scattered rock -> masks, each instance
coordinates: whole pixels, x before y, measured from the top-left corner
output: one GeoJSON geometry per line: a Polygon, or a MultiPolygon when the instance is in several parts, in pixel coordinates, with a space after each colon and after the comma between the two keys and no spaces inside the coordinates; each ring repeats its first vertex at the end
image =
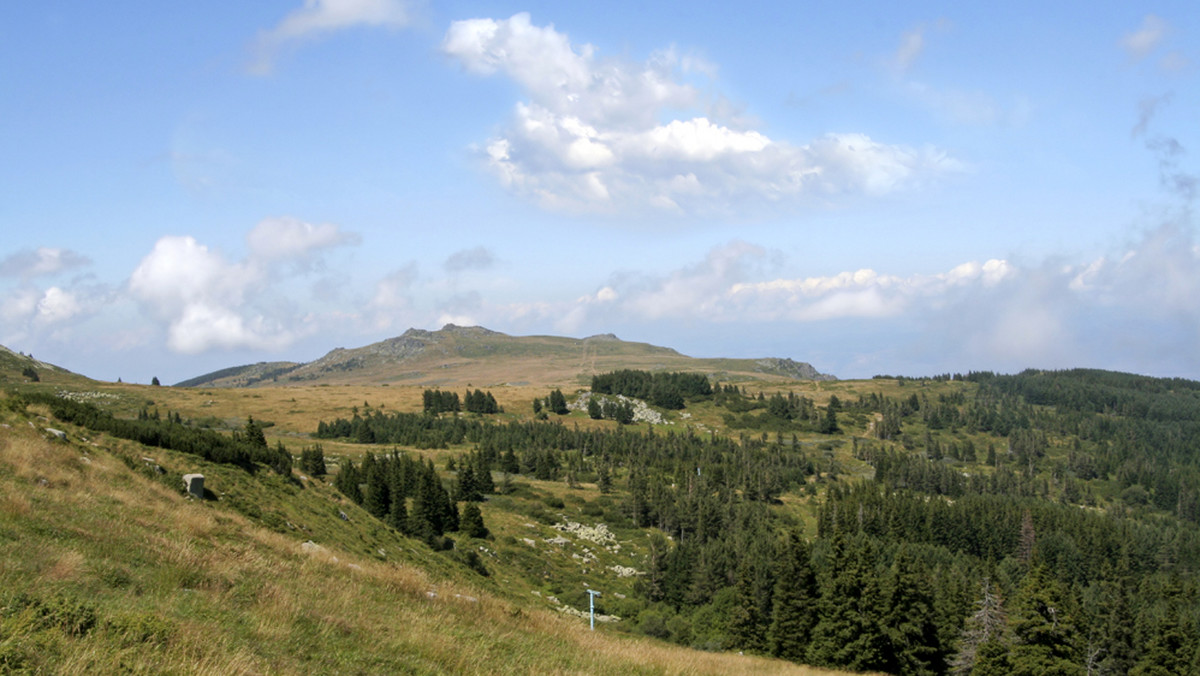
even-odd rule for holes
{"type": "Polygon", "coordinates": [[[66,433],[64,431],[52,428],[46,427],[45,431],[49,433],[53,436],[62,441],[66,441],[67,437],[66,433]]]}
{"type": "Polygon", "coordinates": [[[537,546],[534,540],[526,538],[522,538],[522,541],[529,546],[533,547],[537,546]]]}
{"type": "Polygon", "coordinates": [[[348,569],[349,568],[356,571],[363,571],[362,567],[357,564],[351,563],[349,564],[348,565],[348,569]]]}
{"type": "Polygon", "coordinates": [[[437,594],[436,591],[427,591],[426,593],[427,597],[433,599],[437,598],[437,594]]]}
{"type": "Polygon", "coordinates": [[[302,551],[309,553],[317,553],[325,551],[325,548],[318,544],[310,540],[308,540],[301,544],[302,551]]]}
{"type": "Polygon", "coordinates": [[[339,516],[341,520],[345,521],[349,521],[349,518],[347,514],[343,511],[339,511],[339,516]]]}
{"type": "MultiPolygon", "coordinates": [[[[569,606],[564,605],[558,609],[560,612],[583,619],[589,619],[591,615],[589,611],[582,611],[569,606]]],[[[612,615],[595,614],[594,619],[599,622],[615,622],[620,621],[620,617],[612,615]]]]}
{"type": "Polygon", "coordinates": [[[661,413],[650,407],[645,401],[621,395],[608,395],[598,394],[594,395],[589,391],[580,392],[575,400],[568,405],[569,410],[587,411],[588,401],[595,395],[601,403],[608,401],[617,401],[630,404],[634,409],[634,422],[646,422],[654,424],[675,424],[666,420],[661,413]]]}
{"type": "Polygon", "coordinates": [[[565,520],[560,524],[554,524],[551,528],[567,533],[602,546],[615,545],[616,539],[614,534],[602,522],[593,527],[581,523],[565,520]]]}

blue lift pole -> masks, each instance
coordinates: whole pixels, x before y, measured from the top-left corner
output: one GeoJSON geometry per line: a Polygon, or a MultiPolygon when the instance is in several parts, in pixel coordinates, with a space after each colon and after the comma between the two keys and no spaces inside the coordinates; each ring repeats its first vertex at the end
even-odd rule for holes
{"type": "Polygon", "coordinates": [[[587,592],[589,595],[590,627],[593,632],[594,630],[595,617],[594,608],[594,598],[600,594],[600,592],[594,590],[588,589],[587,592]]]}

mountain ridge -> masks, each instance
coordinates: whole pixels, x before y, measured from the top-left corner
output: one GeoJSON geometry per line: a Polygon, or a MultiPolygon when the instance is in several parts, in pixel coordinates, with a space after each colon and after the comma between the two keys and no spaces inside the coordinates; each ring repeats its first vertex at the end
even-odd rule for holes
{"type": "Polygon", "coordinates": [[[837,380],[834,376],[818,372],[811,364],[787,358],[732,359],[688,357],[671,348],[623,340],[610,332],[581,338],[538,335],[513,336],[479,326],[447,324],[437,331],[411,328],[400,335],[356,348],[337,347],[309,362],[262,362],[218,370],[176,383],[179,387],[247,387],[296,384],[415,384],[419,385],[506,384],[586,384],[595,373],[626,368],[700,371],[731,379],[837,380]]]}

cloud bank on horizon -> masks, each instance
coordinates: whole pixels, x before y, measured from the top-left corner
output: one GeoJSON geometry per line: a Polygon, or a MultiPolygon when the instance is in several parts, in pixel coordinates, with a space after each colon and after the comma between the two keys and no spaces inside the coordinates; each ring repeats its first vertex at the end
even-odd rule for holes
{"type": "MultiPolygon", "coordinates": [[[[418,155],[419,142],[407,141],[380,166],[412,166],[427,193],[444,174],[464,192],[387,198],[405,189],[355,174],[385,208],[328,207],[284,186],[289,172],[313,171],[310,185],[346,189],[337,172],[357,161],[354,130],[338,130],[336,148],[302,132],[288,137],[299,162],[259,157],[235,115],[229,112],[220,152],[234,165],[258,166],[254,190],[198,198],[182,178],[178,205],[199,204],[223,221],[211,231],[195,219],[183,227],[129,229],[133,257],[112,264],[113,254],[69,225],[24,234],[0,250],[0,342],[100,378],[149,369],[185,377],[234,360],[304,358],[339,345],[364,344],[419,325],[480,324],[511,333],[610,333],[708,356],[791,356],[841,376],[1083,365],[1200,378],[1200,252],[1193,209],[1199,183],[1187,145],[1198,140],[1175,122],[1200,107],[1184,83],[1194,78],[1196,13],[1131,15],[1102,33],[1074,36],[1110,59],[1112,73],[1128,72],[1130,104],[1111,114],[1114,141],[1134,146],[1155,192],[1128,192],[1129,210],[1088,239],[1091,224],[1059,225],[1064,212],[1098,213],[1087,195],[1041,194],[1032,186],[1049,178],[1032,164],[1051,139],[1071,144],[1068,119],[1084,113],[1027,82],[1030,93],[986,77],[975,83],[956,73],[950,48],[974,17],[916,17],[873,40],[873,56],[846,47],[845,68],[857,78],[822,87],[815,97],[788,95],[774,118],[733,101],[751,90],[731,79],[759,68],[778,77],[796,65],[741,63],[728,69],[701,49],[659,40],[640,58],[579,39],[613,40],[600,24],[594,38],[523,11],[505,18],[442,17],[433,8],[392,0],[308,0],[242,36],[251,57],[238,72],[217,76],[218,90],[249,88],[265,100],[287,84],[308,98],[335,95],[298,80],[302,51],[355,55],[352,37],[372,45],[425,44],[418,68],[467,101],[480,88],[478,110],[437,113],[437,95],[413,99],[456,125],[459,144],[418,155]],[[1044,220],[1008,241],[1003,218],[1008,189],[1043,200],[1044,220]],[[910,241],[914,252],[941,239],[960,243],[915,264],[896,243],[910,241]],[[1012,137],[1030,141],[1029,166],[1010,156],[1012,137]],[[827,109],[847,120],[820,128],[815,121],[827,109]],[[1048,246],[1029,246],[1044,231],[1062,233],[1048,246]],[[886,226],[894,210],[906,225],[893,235],[886,226]],[[446,227],[474,213],[479,224],[446,227]]],[[[385,122],[360,132],[369,145],[423,128],[385,122]]],[[[1055,157],[1037,168],[1083,172],[1055,157]]],[[[390,73],[365,50],[372,79],[390,73]]],[[[366,84],[365,108],[381,100],[366,84]]]]}

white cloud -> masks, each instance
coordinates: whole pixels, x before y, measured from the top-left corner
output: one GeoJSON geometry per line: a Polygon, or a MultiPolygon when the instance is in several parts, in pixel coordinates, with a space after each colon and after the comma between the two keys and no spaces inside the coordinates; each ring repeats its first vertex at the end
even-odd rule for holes
{"type": "Polygon", "coordinates": [[[287,45],[306,40],[335,31],[361,26],[390,28],[394,29],[406,26],[412,22],[413,16],[409,3],[403,0],[305,0],[303,7],[290,13],[273,29],[260,32],[254,46],[255,57],[248,69],[255,74],[267,74],[271,72],[279,51],[287,45]]]}
{"type": "Polygon", "coordinates": [[[0,315],[4,320],[4,324],[10,328],[28,321],[36,312],[41,295],[37,289],[29,287],[16,289],[0,303],[0,315]]]}
{"type": "Polygon", "coordinates": [[[80,313],[83,307],[75,294],[55,286],[48,288],[37,304],[37,314],[36,321],[49,324],[68,320],[80,313]]]}
{"type": "Polygon", "coordinates": [[[599,58],[591,45],[574,45],[552,26],[534,26],[528,14],[518,14],[506,20],[476,19],[452,23],[441,48],[469,71],[481,75],[503,74],[519,84],[529,100],[516,103],[511,123],[479,150],[484,163],[507,189],[552,210],[619,213],[646,211],[701,215],[727,214],[810,198],[850,193],[877,195],[917,185],[929,177],[959,169],[959,164],[938,150],[884,144],[858,133],[828,134],[803,145],[795,145],[740,126],[745,120],[722,121],[708,118],[714,111],[728,107],[722,98],[710,103],[685,77],[686,73],[701,74],[714,70],[670,49],[655,52],[645,63],[599,58]]]}
{"type": "Polygon", "coordinates": [[[20,251],[12,254],[0,261],[0,276],[17,277],[29,279],[34,277],[52,275],[63,271],[88,265],[91,261],[86,257],[67,249],[51,247],[40,247],[35,250],[20,251]]]}
{"type": "Polygon", "coordinates": [[[1132,58],[1140,60],[1145,57],[1159,45],[1165,36],[1169,27],[1166,21],[1155,15],[1151,14],[1145,16],[1141,25],[1138,29],[1123,36],[1120,40],[1120,44],[1132,58]]]}
{"type": "Polygon", "coordinates": [[[314,225],[284,216],[259,222],[247,235],[249,255],[241,261],[232,261],[189,236],[162,237],[132,273],[127,286],[131,296],[167,325],[168,347],[176,352],[197,353],[216,348],[276,349],[288,345],[313,326],[313,315],[299,313],[290,297],[282,296],[276,289],[291,274],[306,272],[322,249],[358,241],[357,236],[345,232],[333,224],[314,225]]]}
{"type": "Polygon", "coordinates": [[[131,275],[129,289],[135,298],[151,307],[157,316],[168,322],[168,346],[177,352],[196,353],[215,347],[241,347],[262,348],[286,342],[286,336],[255,333],[251,325],[263,330],[267,325],[260,315],[246,321],[237,313],[244,308],[247,293],[261,280],[261,273],[249,264],[227,262],[222,256],[188,236],[169,236],[160,239],[131,275]]]}
{"type": "Polygon", "coordinates": [[[481,246],[460,250],[448,257],[443,263],[443,267],[448,273],[453,274],[468,271],[485,269],[491,267],[494,262],[494,257],[488,249],[481,246]]]}
{"type": "Polygon", "coordinates": [[[359,239],[356,234],[342,232],[338,226],[333,224],[313,225],[291,217],[265,219],[253,228],[247,236],[247,240],[252,256],[263,261],[270,261],[282,259],[303,259],[316,250],[347,244],[357,244],[359,239]]]}

